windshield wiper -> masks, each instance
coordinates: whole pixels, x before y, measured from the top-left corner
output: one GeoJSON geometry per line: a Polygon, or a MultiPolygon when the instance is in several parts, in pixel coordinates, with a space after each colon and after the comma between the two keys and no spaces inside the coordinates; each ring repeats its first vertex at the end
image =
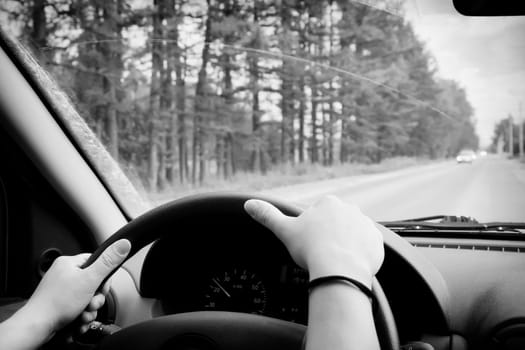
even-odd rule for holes
{"type": "Polygon", "coordinates": [[[453,223],[451,222],[458,223],[478,223],[478,221],[472,217],[464,216],[442,215],[436,215],[434,216],[420,217],[416,218],[394,221],[397,222],[428,222],[433,221],[440,220],[439,223],[453,223]]]}
{"type": "Polygon", "coordinates": [[[474,218],[463,216],[438,215],[432,216],[416,218],[405,220],[380,222],[380,224],[397,232],[431,231],[457,231],[477,233],[487,233],[492,232],[505,233],[524,234],[525,227],[525,223],[507,222],[496,222],[480,223],[474,218]]]}

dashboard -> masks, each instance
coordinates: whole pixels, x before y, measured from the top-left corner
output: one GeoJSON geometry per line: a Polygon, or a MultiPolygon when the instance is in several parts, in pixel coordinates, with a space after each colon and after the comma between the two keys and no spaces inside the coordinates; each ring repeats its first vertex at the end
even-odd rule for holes
{"type": "MultiPolygon", "coordinates": [[[[219,215],[198,221],[190,217],[179,222],[173,233],[158,240],[151,246],[144,260],[140,277],[141,296],[157,300],[161,310],[157,315],[164,315],[196,311],[231,311],[258,314],[306,325],[308,313],[308,273],[296,265],[283,245],[272,233],[245,215],[232,221],[219,215]]],[[[443,309],[433,290],[417,270],[400,255],[387,247],[385,254],[385,261],[378,277],[387,296],[396,320],[401,341],[420,339],[426,334],[447,334],[449,330],[443,309]]],[[[404,239],[408,248],[413,249],[404,239]]]]}

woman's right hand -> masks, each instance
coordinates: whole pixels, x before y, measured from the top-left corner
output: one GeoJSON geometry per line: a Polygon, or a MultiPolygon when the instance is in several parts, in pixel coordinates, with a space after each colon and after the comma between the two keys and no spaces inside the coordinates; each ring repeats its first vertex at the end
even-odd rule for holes
{"type": "Polygon", "coordinates": [[[357,280],[370,288],[373,277],[381,266],[384,256],[383,240],[382,235],[371,219],[364,215],[357,206],[345,203],[334,196],[327,196],[320,200],[297,217],[286,216],[270,203],[264,201],[252,199],[245,202],[245,210],[257,221],[275,233],[278,238],[284,243],[296,263],[309,271],[310,279],[330,275],[344,275],[357,280]]]}

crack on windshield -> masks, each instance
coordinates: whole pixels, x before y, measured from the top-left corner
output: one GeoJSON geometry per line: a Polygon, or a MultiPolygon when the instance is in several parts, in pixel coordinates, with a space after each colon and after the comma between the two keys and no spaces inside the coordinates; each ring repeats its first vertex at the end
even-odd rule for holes
{"type": "MultiPolygon", "coordinates": [[[[268,56],[272,58],[283,58],[312,65],[343,74],[352,78],[367,82],[378,87],[380,87],[390,91],[396,93],[417,104],[421,107],[427,108],[433,111],[455,123],[462,123],[442,110],[427,103],[410,94],[406,93],[387,84],[358,73],[355,73],[341,68],[299,57],[279,52],[274,52],[267,50],[244,47],[222,43],[221,46],[240,51],[257,53],[263,56],[268,56]]],[[[98,40],[75,42],[76,45],[85,45],[101,43],[106,43],[125,42],[121,40],[109,39],[98,40]]],[[[159,39],[151,38],[146,41],[151,42],[176,43],[176,41],[167,39],[159,39]]],[[[396,54],[402,51],[408,51],[413,48],[407,48],[395,52],[396,54]]],[[[202,45],[210,45],[216,42],[203,42],[202,45]]],[[[43,50],[53,50],[58,48],[48,48],[44,47],[43,50]]],[[[69,48],[65,47],[60,49],[66,50],[69,48]]]]}
{"type": "Polygon", "coordinates": [[[402,10],[404,1],[400,0],[394,1],[370,0],[350,0],[355,3],[356,3],[376,9],[397,17],[403,18],[402,10]]]}

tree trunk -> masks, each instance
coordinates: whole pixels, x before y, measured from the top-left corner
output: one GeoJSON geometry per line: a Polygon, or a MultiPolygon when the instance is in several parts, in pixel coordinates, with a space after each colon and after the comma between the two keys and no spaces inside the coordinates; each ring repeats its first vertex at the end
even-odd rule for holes
{"type": "Polygon", "coordinates": [[[304,91],[305,86],[303,77],[301,77],[300,82],[300,96],[299,113],[298,117],[299,121],[298,147],[298,151],[299,163],[303,163],[305,159],[304,155],[305,139],[305,129],[304,131],[305,123],[305,102],[306,97],[304,91]]]}
{"type": "Polygon", "coordinates": [[[170,109],[171,113],[170,120],[170,133],[168,149],[170,156],[171,164],[168,169],[169,179],[173,186],[176,181],[175,169],[178,168],[178,177],[180,183],[184,183],[188,177],[188,150],[186,130],[186,123],[185,68],[185,64],[182,51],[179,45],[179,34],[178,21],[176,17],[180,11],[181,3],[177,9],[175,0],[166,0],[165,9],[166,17],[172,21],[168,23],[167,37],[169,41],[167,44],[167,68],[165,94],[168,95],[171,101],[170,109]],[[172,75],[175,72],[175,86],[173,86],[172,75]]]}
{"type": "MultiPolygon", "coordinates": [[[[330,80],[329,86],[330,100],[329,104],[328,123],[328,165],[332,166],[334,162],[334,119],[334,104],[333,100],[334,96],[334,91],[333,80],[330,80]]],[[[333,7],[333,1],[331,0],[329,2],[329,52],[328,57],[332,58],[334,54],[334,30],[333,7]]],[[[332,65],[332,64],[329,60],[329,64],[332,65]]]]}
{"type": "Polygon", "coordinates": [[[346,125],[345,110],[344,105],[342,109],[341,126],[340,139],[339,160],[341,164],[345,162],[347,157],[346,150],[346,125]]]}
{"type": "MultiPolygon", "coordinates": [[[[289,119],[291,118],[293,101],[292,90],[293,86],[292,82],[292,78],[290,75],[293,70],[293,62],[285,58],[283,58],[280,75],[281,75],[281,111],[282,117],[281,124],[280,157],[281,164],[287,164],[290,160],[290,149],[289,134],[290,130],[289,125],[289,119]]],[[[287,2],[281,2],[280,6],[281,26],[284,35],[291,35],[292,12],[291,5],[287,2]]],[[[293,47],[287,45],[287,44],[285,39],[284,45],[281,49],[284,54],[292,54],[293,47]]]]}
{"type": "Polygon", "coordinates": [[[119,160],[119,147],[118,124],[118,117],[116,108],[115,104],[118,103],[116,96],[114,83],[107,81],[109,92],[109,96],[111,101],[108,105],[106,109],[108,144],[108,150],[112,157],[117,161],[119,160]]]}
{"type": "Polygon", "coordinates": [[[166,139],[168,138],[168,130],[164,130],[159,133],[158,152],[159,152],[158,181],[158,189],[162,190],[166,187],[167,181],[167,157],[168,159],[167,150],[167,143],[166,139]]]}
{"type": "Polygon", "coordinates": [[[332,166],[334,162],[334,109],[333,102],[329,103],[328,125],[328,165],[332,166]]]}
{"type": "Polygon", "coordinates": [[[47,2],[46,0],[33,0],[33,5],[31,9],[32,29],[30,34],[31,36],[31,41],[33,52],[38,59],[39,59],[41,64],[45,65],[47,63],[47,58],[45,54],[46,51],[41,49],[47,46],[47,38],[48,34],[47,27],[47,22],[46,13],[45,9],[47,2]]]}
{"type": "Polygon", "coordinates": [[[202,61],[198,75],[198,79],[196,89],[195,109],[193,133],[193,165],[192,182],[196,183],[197,178],[201,184],[205,178],[205,164],[204,133],[202,125],[203,121],[202,113],[204,112],[203,106],[209,102],[206,95],[207,73],[207,67],[210,57],[209,43],[211,39],[211,29],[212,21],[211,17],[212,11],[210,0],[207,0],[208,11],[205,23],[204,44],[201,57],[202,61]],[[197,161],[199,166],[198,168],[197,167],[197,161]],[[197,169],[198,169],[198,177],[197,175],[197,169]]]}
{"type": "Polygon", "coordinates": [[[318,163],[318,153],[317,134],[318,130],[317,119],[317,114],[318,104],[316,100],[318,96],[317,89],[315,85],[315,81],[312,82],[311,109],[311,114],[312,132],[310,150],[311,148],[311,163],[318,163]]]}
{"type": "Polygon", "coordinates": [[[179,156],[179,179],[182,184],[187,179],[189,175],[188,152],[188,142],[186,132],[186,110],[185,71],[183,68],[184,63],[182,59],[182,54],[177,46],[177,56],[175,69],[176,73],[176,99],[177,121],[178,129],[177,133],[179,156]]]}
{"type": "Polygon", "coordinates": [[[289,109],[289,112],[290,110],[288,125],[288,129],[289,137],[288,135],[289,143],[289,152],[290,150],[289,160],[292,165],[295,164],[295,153],[296,149],[295,144],[295,132],[294,127],[295,111],[293,107],[293,100],[289,109]]]}
{"type": "Polygon", "coordinates": [[[259,132],[260,120],[260,109],[259,90],[258,86],[259,80],[259,74],[258,59],[256,55],[250,58],[250,69],[252,81],[252,137],[254,142],[252,151],[251,160],[251,167],[252,171],[260,170],[260,161],[259,154],[261,150],[260,137],[259,132]]]}
{"type": "Polygon", "coordinates": [[[221,178],[223,175],[226,179],[226,174],[223,174],[224,164],[224,155],[225,155],[223,138],[222,135],[218,134],[216,136],[216,174],[217,178],[221,178]]]}
{"type": "Polygon", "coordinates": [[[229,151],[230,159],[230,166],[231,176],[235,176],[237,169],[236,165],[235,148],[235,141],[233,133],[230,133],[228,136],[229,151]]]}
{"type": "Polygon", "coordinates": [[[281,124],[281,163],[286,164],[290,162],[291,147],[290,136],[290,121],[293,117],[293,109],[292,111],[293,98],[291,93],[293,86],[290,78],[288,75],[290,70],[290,64],[287,60],[283,64],[283,72],[281,92],[282,97],[281,102],[282,119],[281,124]]]}
{"type": "Polygon", "coordinates": [[[177,150],[177,135],[178,131],[177,120],[177,114],[171,109],[169,121],[170,121],[168,128],[168,134],[166,138],[166,164],[167,162],[166,171],[166,179],[168,183],[172,185],[175,183],[176,173],[176,156],[178,155],[177,150]]]}
{"type": "Polygon", "coordinates": [[[173,74],[175,71],[178,40],[177,26],[173,26],[171,22],[175,19],[176,14],[174,0],[164,0],[163,5],[163,17],[166,21],[163,22],[166,39],[168,40],[163,46],[163,59],[166,63],[166,67],[162,79],[162,94],[161,107],[167,119],[167,131],[165,136],[164,157],[164,165],[165,169],[162,173],[165,178],[166,183],[173,184],[175,183],[176,172],[175,167],[176,167],[177,143],[178,129],[177,122],[178,115],[175,110],[176,106],[176,99],[174,90],[173,74]]]}
{"type": "Polygon", "coordinates": [[[122,50],[120,44],[120,40],[122,37],[122,27],[116,18],[121,15],[121,0],[113,0],[106,3],[104,10],[104,25],[109,31],[111,37],[118,38],[118,45],[111,45],[107,43],[100,43],[99,47],[105,59],[110,75],[104,76],[103,81],[103,90],[109,100],[105,108],[106,128],[107,141],[106,145],[109,152],[117,162],[119,158],[118,116],[117,107],[119,102],[117,99],[117,90],[121,83],[120,81],[123,69],[122,56],[122,50]]]}
{"type": "Polygon", "coordinates": [[[233,170],[233,161],[232,156],[233,158],[232,149],[233,145],[231,144],[231,140],[229,136],[230,135],[225,135],[223,140],[224,144],[223,151],[224,151],[223,156],[223,175],[225,179],[229,178],[232,176],[233,170]]]}
{"type": "Polygon", "coordinates": [[[192,184],[196,184],[197,180],[197,159],[199,143],[198,140],[198,133],[199,133],[197,124],[199,119],[195,113],[193,120],[192,141],[192,165],[191,180],[192,184]]]}
{"type": "MultiPolygon", "coordinates": [[[[159,164],[158,159],[158,140],[159,136],[158,125],[160,121],[160,73],[162,69],[162,56],[161,58],[162,43],[157,41],[152,41],[152,57],[151,78],[149,108],[150,112],[149,133],[149,151],[148,174],[148,181],[150,190],[155,191],[158,189],[158,168],[159,164]]],[[[160,9],[159,8],[153,15],[153,37],[162,37],[162,21],[160,9]]],[[[157,1],[154,2],[157,6],[157,1]]]]}
{"type": "Polygon", "coordinates": [[[327,164],[328,153],[327,150],[327,134],[328,130],[327,121],[327,115],[325,111],[325,103],[322,103],[321,106],[321,134],[320,132],[321,138],[321,146],[322,164],[326,166],[327,164]]]}
{"type": "MultiPolygon", "coordinates": [[[[226,108],[226,114],[225,119],[221,121],[225,128],[229,131],[226,132],[230,134],[233,130],[233,122],[231,113],[233,110],[233,87],[231,67],[232,63],[230,54],[224,52],[221,57],[221,62],[223,66],[224,76],[224,89],[222,95],[226,108]]],[[[226,180],[231,176],[231,171],[230,166],[231,162],[230,158],[231,154],[227,152],[230,146],[227,136],[223,135],[219,135],[223,140],[225,153],[222,156],[223,175],[226,180]]],[[[228,36],[225,40],[230,45],[231,38],[228,36]]],[[[229,10],[228,5],[225,10],[229,10]]]]}

